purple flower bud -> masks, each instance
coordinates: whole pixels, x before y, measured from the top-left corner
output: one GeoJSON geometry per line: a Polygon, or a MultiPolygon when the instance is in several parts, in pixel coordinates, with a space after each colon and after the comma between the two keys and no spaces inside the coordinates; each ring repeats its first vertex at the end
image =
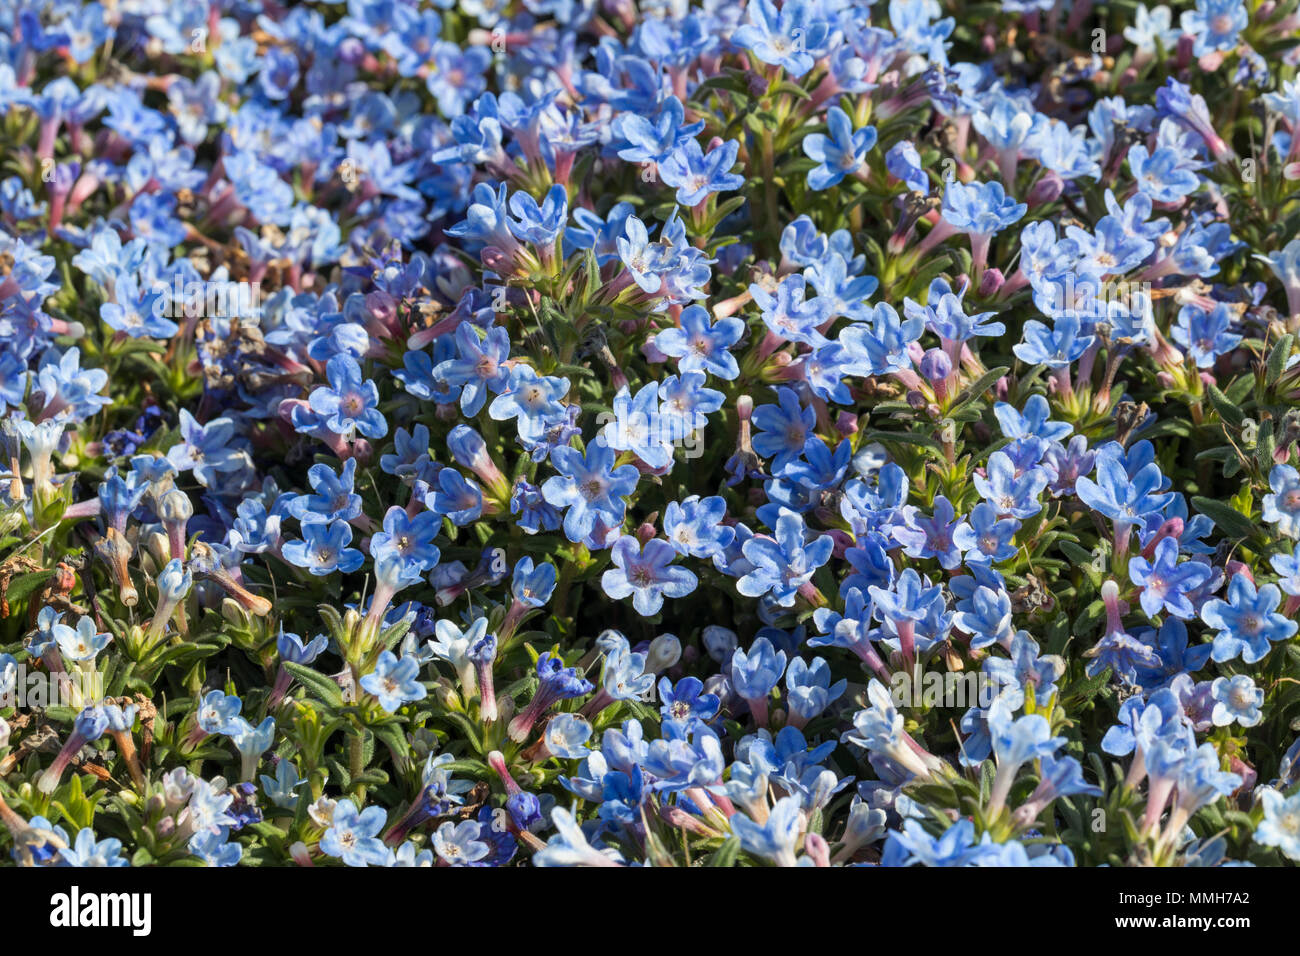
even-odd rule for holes
{"type": "Polygon", "coordinates": [[[999,269],[993,268],[989,268],[981,277],[978,292],[981,297],[990,297],[996,294],[1001,288],[1005,280],[1003,273],[999,269]]]}
{"type": "Polygon", "coordinates": [[[1029,206],[1033,207],[1056,200],[1062,193],[1064,189],[1064,182],[1058,174],[1049,170],[1032,186],[1026,199],[1029,206]]]}
{"type": "Polygon", "coordinates": [[[925,352],[919,364],[920,373],[930,382],[944,381],[952,374],[952,362],[946,353],[938,348],[932,348],[925,352]]]}

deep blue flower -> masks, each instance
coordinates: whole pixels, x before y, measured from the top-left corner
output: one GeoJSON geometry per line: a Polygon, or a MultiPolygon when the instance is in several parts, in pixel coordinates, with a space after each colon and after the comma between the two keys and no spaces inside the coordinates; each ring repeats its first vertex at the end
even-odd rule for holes
{"type": "Polygon", "coordinates": [[[712,324],[708,311],[701,306],[692,305],[682,310],[678,320],[678,327],[659,332],[655,338],[655,345],[663,354],[677,358],[680,372],[703,371],[728,381],[736,379],[740,373],[737,361],[728,350],[739,341],[746,329],[742,320],[732,317],[725,317],[712,324]]]}
{"type": "Polygon", "coordinates": [[[1141,588],[1140,604],[1150,618],[1163,611],[1185,620],[1196,617],[1196,609],[1186,595],[1209,580],[1215,574],[1208,564],[1192,561],[1178,563],[1179,547],[1176,538],[1166,537],[1157,544],[1151,562],[1139,555],[1129,562],[1129,575],[1133,582],[1141,588]]]}
{"type": "Polygon", "coordinates": [[[618,539],[612,547],[611,559],[614,566],[603,572],[601,585],[606,594],[618,601],[632,595],[634,608],[643,616],[652,616],[661,610],[665,597],[680,598],[694,590],[698,582],[697,576],[686,568],[670,565],[677,555],[671,545],[660,539],[652,539],[646,542],[643,548],[638,547],[634,538],[626,536],[618,539]]]}
{"type": "Polygon", "coordinates": [[[802,407],[797,393],[792,389],[782,387],[777,389],[778,404],[759,405],[753,412],[753,424],[759,431],[753,438],[754,452],[765,458],[772,458],[772,470],[777,471],[801,455],[811,439],[816,423],[815,409],[802,407]]]}
{"type": "Polygon", "coordinates": [[[386,712],[394,713],[405,703],[422,699],[426,696],[427,690],[418,680],[419,662],[411,657],[398,658],[390,650],[383,650],[372,671],[361,677],[360,682],[362,689],[374,695],[386,712]]]}
{"type": "Polygon", "coordinates": [[[810,581],[814,572],[829,560],[833,549],[833,539],[828,535],[820,535],[808,542],[808,532],[803,518],[795,512],[783,510],[778,519],[773,537],[754,535],[742,545],[743,555],[754,567],[737,581],[737,589],[741,594],[752,597],[768,595],[781,607],[793,606],[798,590],[810,581]]]}
{"type": "Polygon", "coordinates": [[[348,573],[359,569],[365,558],[359,550],[348,547],[352,539],[352,529],[346,522],[338,521],[328,525],[323,522],[309,521],[302,525],[302,540],[286,542],[282,547],[282,553],[286,561],[306,569],[315,576],[329,575],[337,571],[348,573]]]}
{"type": "Polygon", "coordinates": [[[705,154],[696,139],[690,138],[679,143],[659,164],[660,174],[666,184],[676,188],[676,201],[684,206],[696,206],[712,193],[736,190],[745,185],[744,177],[729,172],[736,162],[740,144],[738,140],[726,141],[705,154]]]}
{"type": "Polygon", "coordinates": [[[1230,580],[1226,599],[1210,599],[1201,609],[1201,620],[1219,632],[1214,637],[1212,659],[1219,664],[1240,657],[1247,665],[1256,663],[1269,653],[1270,644],[1285,640],[1294,635],[1300,625],[1277,611],[1282,595],[1277,585],[1267,584],[1257,589],[1248,576],[1239,573],[1230,580]]]}
{"type": "Polygon", "coordinates": [[[541,491],[547,503],[566,510],[563,521],[565,533],[570,541],[578,542],[588,538],[599,520],[614,528],[622,524],[625,509],[622,498],[633,491],[640,477],[637,469],[631,464],[616,466],[616,451],[601,442],[593,441],[583,453],[566,446],[555,448],[550,459],[560,474],[549,478],[543,483],[541,491]]]}
{"type": "Polygon", "coordinates": [[[828,134],[813,133],[803,137],[802,148],[805,154],[817,163],[808,173],[808,187],[819,192],[839,183],[846,176],[854,173],[863,165],[867,153],[877,143],[875,127],[867,126],[855,131],[848,115],[838,107],[832,106],[827,111],[826,118],[828,134]]]}
{"type": "Polygon", "coordinates": [[[379,397],[377,385],[372,381],[363,378],[360,366],[350,355],[340,354],[330,358],[325,371],[330,385],[317,387],[309,397],[310,408],[324,420],[325,426],[337,434],[348,436],[355,431],[369,438],[382,438],[387,432],[387,423],[378,409],[379,397]]]}
{"type": "Polygon", "coordinates": [[[786,0],[779,10],[771,0],[755,0],[746,6],[747,22],[732,32],[731,43],[750,50],[761,62],[780,65],[792,78],[802,76],[812,68],[830,33],[830,23],[817,5],[806,0],[786,0]]]}

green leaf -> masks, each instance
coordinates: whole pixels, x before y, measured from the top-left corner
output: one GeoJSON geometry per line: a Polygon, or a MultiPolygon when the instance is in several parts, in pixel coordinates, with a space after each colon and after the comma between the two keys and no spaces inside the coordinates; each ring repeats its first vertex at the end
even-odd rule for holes
{"type": "Polygon", "coordinates": [[[285,661],[282,666],[323,702],[333,707],[339,707],[343,705],[343,696],[341,688],[333,679],[301,664],[285,661]]]}
{"type": "Polygon", "coordinates": [[[1071,705],[1086,703],[1090,701],[1100,693],[1108,684],[1110,680],[1112,669],[1108,667],[1091,678],[1085,677],[1071,684],[1062,694],[1062,702],[1071,705]]]}
{"type": "Polygon", "coordinates": [[[1002,366],[988,371],[960,394],[956,403],[953,407],[953,411],[959,410],[977,399],[1009,371],[1009,367],[1002,366]]]}
{"type": "Polygon", "coordinates": [[[15,576],[10,582],[5,596],[8,601],[15,602],[20,601],[42,586],[56,573],[54,569],[15,576]]]}
{"type": "Polygon", "coordinates": [[[1254,388],[1255,381],[1253,377],[1243,375],[1229,384],[1224,392],[1229,401],[1236,405],[1241,405],[1254,388]]]}
{"type": "Polygon", "coordinates": [[[735,867],[741,848],[740,840],[733,835],[727,839],[717,850],[706,859],[704,865],[708,867],[735,867]]]}
{"type": "Polygon", "coordinates": [[[1223,391],[1211,383],[1208,387],[1208,395],[1211,404],[1225,422],[1236,428],[1240,428],[1245,417],[1239,406],[1230,401],[1223,391]]]}
{"type": "Polygon", "coordinates": [[[1266,385],[1271,386],[1277,381],[1286,367],[1295,340],[1293,334],[1288,333],[1282,337],[1270,352],[1266,364],[1266,385]]]}
{"type": "Polygon", "coordinates": [[[1194,496],[1191,500],[1192,507],[1197,511],[1210,517],[1227,537],[1239,539],[1251,536],[1255,530],[1255,526],[1249,517],[1242,514],[1224,502],[1200,496],[1194,496]]]}

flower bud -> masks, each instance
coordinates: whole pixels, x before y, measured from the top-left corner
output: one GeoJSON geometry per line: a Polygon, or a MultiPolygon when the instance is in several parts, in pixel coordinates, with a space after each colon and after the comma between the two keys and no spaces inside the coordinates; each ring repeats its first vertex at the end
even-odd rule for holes
{"type": "Polygon", "coordinates": [[[1049,170],[1039,179],[1029,191],[1026,200],[1030,208],[1056,200],[1064,190],[1064,182],[1058,174],[1049,170]]]}
{"type": "Polygon", "coordinates": [[[1003,273],[998,268],[989,268],[982,274],[978,289],[979,295],[983,297],[990,297],[996,295],[1000,290],[1005,281],[1003,273]]]}
{"type": "Polygon", "coordinates": [[[951,359],[942,349],[932,348],[925,352],[919,364],[919,369],[921,373],[928,381],[933,382],[945,381],[951,374],[953,369],[951,359]]]}
{"type": "Polygon", "coordinates": [[[681,658],[682,648],[680,640],[674,635],[670,633],[665,633],[651,641],[644,666],[645,673],[659,673],[674,666],[681,658]]]}
{"type": "Polygon", "coordinates": [[[169,604],[174,604],[183,600],[188,593],[193,583],[193,577],[189,569],[185,567],[179,559],[171,559],[158,577],[157,581],[160,597],[160,601],[169,604]]]}

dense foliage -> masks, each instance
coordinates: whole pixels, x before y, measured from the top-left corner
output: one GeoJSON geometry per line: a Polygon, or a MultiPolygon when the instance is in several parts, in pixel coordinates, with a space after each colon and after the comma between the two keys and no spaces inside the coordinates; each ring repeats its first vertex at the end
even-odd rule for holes
{"type": "Polygon", "coordinates": [[[1300,21],[1295,0],[1174,3],[723,0],[355,0],[282,6],[270,0],[17,0],[0,5],[0,816],[0,847],[19,865],[1279,865],[1300,859],[1300,410],[1300,21]]]}

